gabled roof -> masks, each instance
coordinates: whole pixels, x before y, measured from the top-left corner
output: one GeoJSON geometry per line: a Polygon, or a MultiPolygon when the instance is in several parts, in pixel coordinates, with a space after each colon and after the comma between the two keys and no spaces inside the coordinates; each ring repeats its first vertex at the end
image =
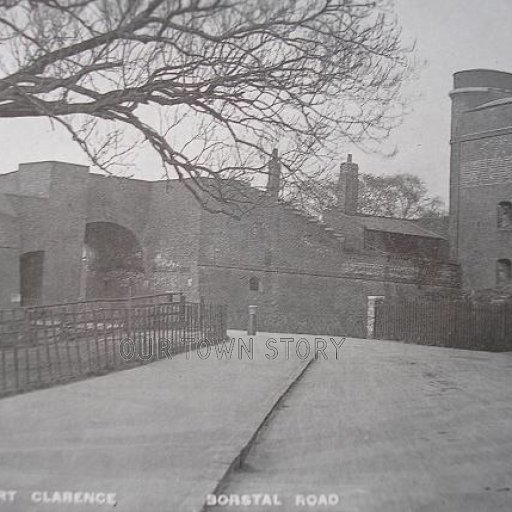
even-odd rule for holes
{"type": "Polygon", "coordinates": [[[439,239],[446,239],[439,234],[435,233],[420,226],[413,220],[400,219],[388,217],[358,215],[353,218],[367,229],[377,231],[395,233],[405,235],[415,236],[439,239]]]}

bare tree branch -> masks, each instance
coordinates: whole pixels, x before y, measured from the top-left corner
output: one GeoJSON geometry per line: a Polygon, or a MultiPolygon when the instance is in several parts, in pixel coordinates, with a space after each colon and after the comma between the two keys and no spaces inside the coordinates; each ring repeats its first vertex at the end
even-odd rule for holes
{"type": "MultiPolygon", "coordinates": [[[[430,194],[424,182],[418,177],[409,173],[389,175],[376,175],[369,173],[361,173],[359,177],[358,200],[358,214],[380,216],[403,219],[415,219],[429,217],[438,217],[446,214],[445,206],[441,198],[430,194]]],[[[321,217],[322,213],[336,206],[338,190],[337,179],[331,175],[314,177],[292,187],[288,190],[286,202],[312,216],[321,217]]]]}
{"type": "Polygon", "coordinates": [[[86,153],[93,164],[108,172],[117,162],[105,141],[119,147],[121,136],[126,140],[120,155],[141,139],[160,155],[164,176],[182,178],[205,207],[210,194],[223,210],[248,183],[261,184],[272,149],[280,140],[283,169],[287,184],[313,176],[333,156],[341,144],[368,144],[381,142],[401,119],[400,87],[408,71],[407,52],[401,46],[400,31],[387,1],[359,0],[57,0],[0,0],[0,41],[3,57],[0,78],[0,118],[47,117],[59,121],[86,153]],[[220,192],[222,183],[228,183],[231,191],[238,179],[244,184],[236,194],[220,192]],[[102,143],[98,135],[113,128],[113,135],[105,134],[102,143]]]}

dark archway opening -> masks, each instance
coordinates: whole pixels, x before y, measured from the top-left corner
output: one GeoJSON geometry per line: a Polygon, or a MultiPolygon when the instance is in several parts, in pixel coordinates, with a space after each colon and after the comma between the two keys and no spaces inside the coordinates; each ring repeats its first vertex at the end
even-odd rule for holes
{"type": "Polygon", "coordinates": [[[144,265],[142,248],[134,234],[129,230],[117,224],[108,222],[95,222],[87,224],[86,229],[83,255],[85,296],[89,299],[119,297],[124,297],[136,294],[144,277],[144,265]]]}
{"type": "Polygon", "coordinates": [[[21,306],[28,306],[41,304],[42,300],[43,279],[44,259],[44,251],[35,251],[25,253],[20,256],[20,284],[21,306]]]}

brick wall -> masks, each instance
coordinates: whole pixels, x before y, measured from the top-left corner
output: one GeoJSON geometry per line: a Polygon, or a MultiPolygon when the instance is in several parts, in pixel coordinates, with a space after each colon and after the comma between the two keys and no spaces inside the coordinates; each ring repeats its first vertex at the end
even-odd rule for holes
{"type": "Polygon", "coordinates": [[[10,207],[10,203],[7,197],[0,194],[0,209],[0,308],[7,308],[19,306],[19,270],[18,259],[20,240],[18,219],[13,215],[14,211],[10,207]]]}
{"type": "Polygon", "coordinates": [[[197,266],[199,250],[199,240],[201,211],[199,206],[185,186],[177,181],[167,183],[159,182],[151,184],[151,197],[148,214],[148,221],[143,241],[145,249],[151,288],[158,291],[183,291],[189,300],[198,300],[198,273],[197,266]]]}
{"type": "MultiPolygon", "coordinates": [[[[448,266],[431,269],[426,273],[415,262],[356,252],[357,244],[348,252],[342,240],[323,226],[285,207],[274,199],[254,192],[255,196],[263,197],[262,203],[238,220],[226,215],[215,215],[203,210],[183,184],[177,181],[152,183],[90,175],[87,168],[54,162],[39,168],[37,164],[23,168],[25,182],[30,182],[29,189],[23,189],[23,180],[17,180],[17,195],[12,195],[18,216],[21,252],[44,251],[43,302],[77,300],[83,287],[82,256],[85,230],[88,223],[109,222],[130,230],[143,248],[144,276],[141,292],[164,291],[184,291],[189,300],[197,301],[202,296],[208,301],[228,304],[230,311],[230,327],[246,327],[248,304],[256,304],[260,307],[262,327],[268,330],[293,330],[305,317],[337,318],[345,334],[364,335],[368,296],[418,293],[430,287],[456,286],[456,269],[448,266]],[[251,276],[259,279],[259,291],[249,290],[251,276]]],[[[362,231],[347,224],[347,231],[358,239],[362,231]]]]}
{"type": "Polygon", "coordinates": [[[43,162],[31,164],[22,164],[17,174],[16,193],[9,196],[18,215],[20,240],[20,247],[18,256],[26,252],[44,251],[44,270],[42,292],[42,301],[53,302],[64,300],[73,300],[78,297],[80,282],[80,263],[85,216],[85,207],[87,199],[86,188],[88,168],[56,162],[43,162]]]}
{"type": "Polygon", "coordinates": [[[0,248],[0,308],[11,308],[19,306],[19,272],[18,249],[0,248]]]}
{"type": "Polygon", "coordinates": [[[247,326],[248,304],[259,305],[260,329],[271,331],[293,331],[309,316],[320,323],[336,317],[346,334],[361,336],[365,335],[368,296],[375,295],[419,294],[433,287],[457,287],[458,267],[442,264],[428,269],[427,275],[415,262],[366,254],[344,252],[342,243],[318,225],[307,221],[303,216],[296,215],[279,205],[270,203],[262,205],[240,220],[203,214],[199,268],[200,292],[206,299],[229,304],[229,327],[242,329],[247,326]],[[250,291],[249,280],[254,277],[260,280],[260,291],[250,291]]]}
{"type": "Polygon", "coordinates": [[[136,292],[141,293],[156,291],[184,290],[190,298],[198,298],[197,266],[199,242],[200,208],[183,185],[177,182],[167,184],[163,182],[155,183],[90,174],[87,167],[57,162],[42,162],[31,164],[21,164],[20,171],[0,178],[0,188],[6,190],[18,217],[16,232],[19,236],[19,247],[14,254],[2,255],[6,278],[2,277],[2,301],[9,300],[11,287],[19,292],[18,261],[20,255],[27,252],[44,251],[44,270],[42,292],[42,301],[46,303],[77,300],[80,296],[83,287],[82,254],[86,226],[90,223],[103,222],[112,223],[127,229],[135,236],[143,249],[145,278],[136,292]]]}
{"type": "Polygon", "coordinates": [[[339,277],[296,272],[237,267],[208,266],[204,265],[199,268],[202,295],[209,301],[216,301],[228,304],[229,310],[228,327],[246,330],[248,318],[248,305],[253,304],[258,306],[259,329],[268,332],[297,332],[297,326],[305,323],[313,323],[319,328],[325,323],[325,334],[335,318],[345,335],[358,336],[366,336],[367,304],[368,296],[415,296],[436,288],[427,286],[419,287],[415,284],[399,283],[388,281],[339,277]],[[257,277],[260,281],[260,292],[249,291],[248,281],[252,277],[257,277]]]}

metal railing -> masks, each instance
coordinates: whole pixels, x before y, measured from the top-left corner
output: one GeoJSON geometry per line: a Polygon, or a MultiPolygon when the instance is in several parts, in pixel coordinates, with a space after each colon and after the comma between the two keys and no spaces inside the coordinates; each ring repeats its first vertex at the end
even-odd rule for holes
{"type": "Polygon", "coordinates": [[[226,336],[227,308],[221,305],[186,302],[183,294],[166,294],[167,298],[178,298],[178,301],[164,302],[155,296],[139,298],[92,301],[16,309],[11,311],[3,310],[0,316],[0,396],[37,388],[50,386],[89,376],[101,374],[157,360],[182,351],[194,344],[205,338],[212,342],[224,340],[226,336]],[[132,358],[122,357],[122,343],[127,340],[139,348],[139,352],[132,358]],[[164,340],[167,353],[162,353],[153,346],[164,340]]]}
{"type": "Polygon", "coordinates": [[[12,309],[0,309],[0,347],[17,343],[25,343],[34,335],[34,331],[45,334],[42,328],[48,323],[55,327],[56,319],[63,318],[72,318],[85,311],[103,309],[128,309],[135,305],[145,305],[171,303],[185,300],[184,294],[180,292],[166,292],[161,294],[114,298],[105,298],[44,305],[30,306],[12,309]]]}
{"type": "Polygon", "coordinates": [[[512,351],[512,302],[479,303],[466,300],[428,299],[386,299],[376,303],[375,330],[375,338],[405,341],[421,344],[479,350],[500,351],[512,351]]]}

